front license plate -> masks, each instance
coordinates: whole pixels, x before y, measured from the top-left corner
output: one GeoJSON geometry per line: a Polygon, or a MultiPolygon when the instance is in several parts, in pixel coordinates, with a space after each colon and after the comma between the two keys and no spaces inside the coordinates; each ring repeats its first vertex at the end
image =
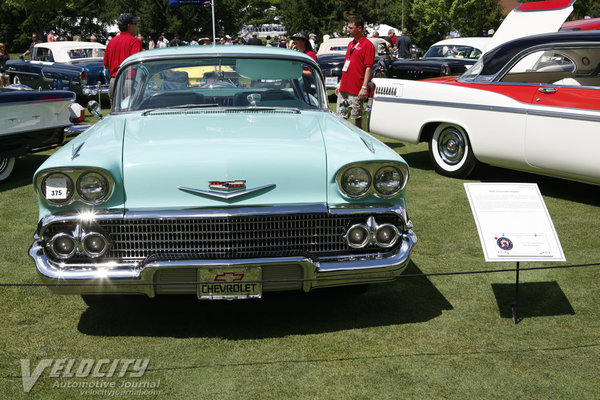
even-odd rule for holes
{"type": "Polygon", "coordinates": [[[262,269],[258,266],[246,266],[242,267],[226,267],[204,268],[198,269],[197,277],[198,281],[197,290],[197,294],[198,298],[203,300],[220,299],[236,299],[261,298],[262,294],[262,269]]]}
{"type": "Polygon", "coordinates": [[[325,79],[326,87],[333,87],[337,86],[338,81],[338,77],[334,77],[336,76],[332,77],[326,77],[325,79]]]}

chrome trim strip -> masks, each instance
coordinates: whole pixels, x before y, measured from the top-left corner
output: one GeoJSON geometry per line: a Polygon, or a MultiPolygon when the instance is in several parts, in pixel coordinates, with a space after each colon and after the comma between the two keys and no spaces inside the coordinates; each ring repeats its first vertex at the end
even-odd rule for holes
{"type": "Polygon", "coordinates": [[[249,194],[259,191],[276,187],[276,184],[271,184],[258,187],[235,192],[228,193],[222,192],[212,191],[208,191],[197,189],[180,186],[177,186],[179,190],[196,194],[204,195],[221,199],[230,199],[249,194]]]}
{"type": "Polygon", "coordinates": [[[559,118],[575,120],[584,121],[596,122],[600,122],[600,112],[598,112],[598,115],[588,115],[578,114],[566,112],[555,112],[540,110],[529,110],[528,114],[533,116],[537,116],[553,118],[559,118]]]}
{"type": "Polygon", "coordinates": [[[600,122],[600,112],[593,110],[588,111],[599,113],[596,115],[587,115],[569,112],[551,111],[512,107],[506,107],[466,103],[445,102],[429,100],[402,99],[380,96],[376,96],[374,100],[385,102],[409,104],[414,104],[426,106],[453,108],[497,112],[541,116],[553,118],[566,118],[574,120],[600,122]]]}
{"type": "Polygon", "coordinates": [[[398,205],[392,206],[370,205],[342,205],[329,207],[325,204],[311,204],[307,205],[277,206],[222,208],[210,208],[183,210],[129,210],[123,209],[101,210],[89,210],[88,212],[76,213],[71,212],[51,214],[44,217],[39,221],[38,233],[51,224],[58,222],[76,223],[84,221],[107,220],[120,218],[124,220],[149,219],[154,218],[162,220],[189,218],[213,217],[217,218],[243,216],[277,215],[288,214],[324,214],[329,213],[333,215],[347,215],[367,213],[376,214],[394,213],[402,218],[407,227],[412,228],[404,208],[398,205]]]}

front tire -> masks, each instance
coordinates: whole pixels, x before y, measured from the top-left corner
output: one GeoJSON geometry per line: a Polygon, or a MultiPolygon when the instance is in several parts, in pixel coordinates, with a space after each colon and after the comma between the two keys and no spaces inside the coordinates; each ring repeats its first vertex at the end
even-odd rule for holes
{"type": "Polygon", "coordinates": [[[477,163],[477,161],[474,155],[467,135],[463,128],[453,124],[443,123],[436,128],[429,143],[429,154],[435,169],[439,174],[455,178],[466,178],[472,173],[477,163]]]}
{"type": "Polygon", "coordinates": [[[1,182],[7,179],[12,173],[14,169],[15,161],[15,157],[0,157],[0,182],[1,182]]]}

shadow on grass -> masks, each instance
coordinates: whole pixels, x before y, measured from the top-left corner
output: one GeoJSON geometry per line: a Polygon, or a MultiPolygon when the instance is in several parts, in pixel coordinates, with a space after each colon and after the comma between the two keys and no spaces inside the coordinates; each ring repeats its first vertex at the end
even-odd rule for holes
{"type": "MultiPolygon", "coordinates": [[[[575,312],[566,296],[556,281],[549,282],[536,282],[520,283],[519,287],[518,318],[546,316],[569,315],[575,315],[575,312]]],[[[492,288],[494,292],[498,306],[501,318],[512,318],[512,314],[511,307],[515,298],[515,284],[492,284],[492,288]]]]}
{"type": "Polygon", "coordinates": [[[408,163],[410,168],[414,168],[424,170],[432,170],[434,169],[429,157],[428,151],[427,150],[421,151],[410,153],[405,154],[401,154],[402,158],[408,163]]]}
{"type": "MultiPolygon", "coordinates": [[[[291,293],[266,293],[261,300],[223,301],[199,301],[193,296],[181,296],[169,298],[148,299],[141,297],[121,298],[125,303],[90,307],[81,316],[78,328],[83,334],[103,336],[204,337],[220,337],[232,340],[277,337],[296,334],[311,334],[385,325],[425,322],[441,315],[443,310],[451,310],[452,306],[427,277],[401,278],[393,282],[370,286],[368,291],[361,295],[351,294],[346,288],[324,289],[305,294],[297,292],[291,293]]],[[[411,262],[405,270],[405,274],[420,274],[419,268],[411,262]]]]}
{"type": "Polygon", "coordinates": [[[15,164],[15,168],[9,179],[2,183],[0,183],[0,193],[5,191],[33,184],[32,183],[33,176],[37,168],[50,156],[45,154],[31,154],[23,156],[17,158],[15,164]]]}
{"type": "Polygon", "coordinates": [[[588,184],[540,175],[523,172],[485,165],[480,165],[471,178],[479,180],[482,182],[504,182],[527,183],[537,183],[542,195],[565,200],[596,206],[600,206],[600,186],[588,184]]]}

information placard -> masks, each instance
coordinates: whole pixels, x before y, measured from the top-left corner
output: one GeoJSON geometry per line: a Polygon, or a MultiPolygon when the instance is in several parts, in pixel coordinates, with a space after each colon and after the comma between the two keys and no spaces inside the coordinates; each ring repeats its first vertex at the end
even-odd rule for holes
{"type": "Polygon", "coordinates": [[[565,257],[552,221],[537,185],[526,183],[464,183],[465,188],[477,227],[484,254],[485,260],[489,262],[516,261],[565,261],[565,257]]]}

